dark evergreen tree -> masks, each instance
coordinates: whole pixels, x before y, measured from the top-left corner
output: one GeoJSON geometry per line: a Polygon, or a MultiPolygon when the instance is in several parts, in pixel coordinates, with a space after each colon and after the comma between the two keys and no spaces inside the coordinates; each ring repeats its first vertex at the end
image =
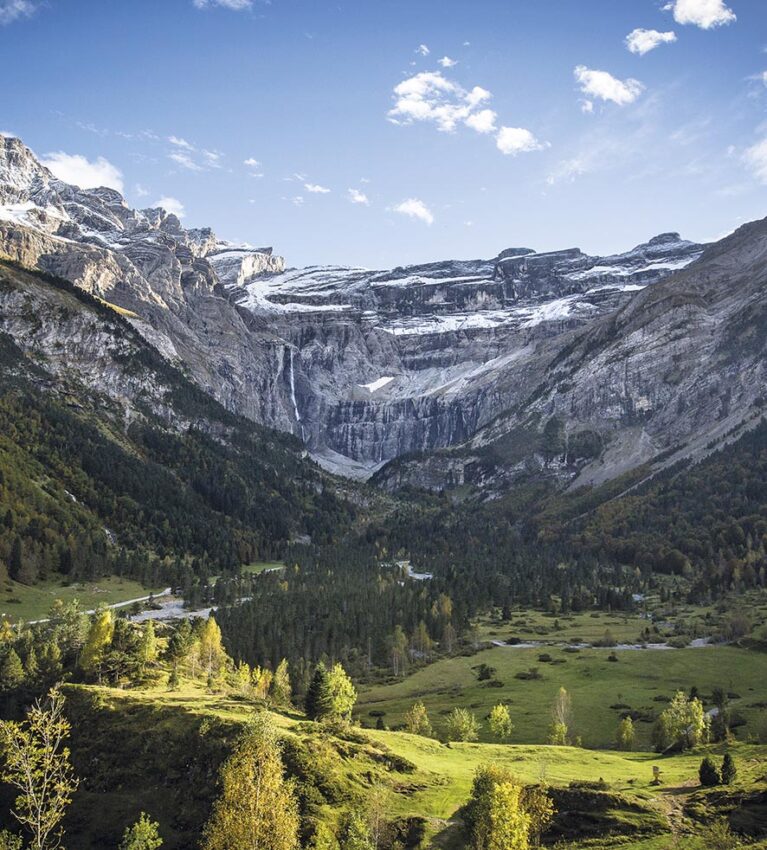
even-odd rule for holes
{"type": "Polygon", "coordinates": [[[722,783],[728,785],[733,783],[737,776],[737,768],[733,758],[728,751],[724,756],[721,771],[721,779],[722,783]]]}
{"type": "Polygon", "coordinates": [[[699,777],[701,785],[708,787],[718,786],[722,780],[718,769],[710,757],[706,756],[702,761],[699,770],[699,777]]]}
{"type": "Polygon", "coordinates": [[[308,688],[305,699],[305,710],[308,717],[312,720],[321,719],[331,713],[332,705],[331,693],[328,672],[324,663],[318,662],[308,688]]]}

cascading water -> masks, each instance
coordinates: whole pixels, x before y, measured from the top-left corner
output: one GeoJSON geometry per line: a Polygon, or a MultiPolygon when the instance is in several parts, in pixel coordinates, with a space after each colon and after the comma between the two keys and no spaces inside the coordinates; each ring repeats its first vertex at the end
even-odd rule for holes
{"type": "Polygon", "coordinates": [[[295,389],[294,358],[294,352],[293,348],[290,348],[290,384],[291,398],[294,410],[296,421],[300,426],[302,440],[304,437],[304,430],[300,414],[298,407],[295,389]]]}

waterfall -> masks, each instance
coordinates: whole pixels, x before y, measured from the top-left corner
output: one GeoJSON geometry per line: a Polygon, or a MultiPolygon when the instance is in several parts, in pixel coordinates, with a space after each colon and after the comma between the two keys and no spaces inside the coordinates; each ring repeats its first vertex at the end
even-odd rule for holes
{"type": "MultiPolygon", "coordinates": [[[[295,389],[294,367],[293,363],[294,353],[293,348],[290,348],[290,380],[291,398],[293,405],[295,415],[297,423],[301,423],[301,419],[297,404],[295,389]]],[[[302,434],[303,432],[303,426],[302,428],[302,434]]]]}

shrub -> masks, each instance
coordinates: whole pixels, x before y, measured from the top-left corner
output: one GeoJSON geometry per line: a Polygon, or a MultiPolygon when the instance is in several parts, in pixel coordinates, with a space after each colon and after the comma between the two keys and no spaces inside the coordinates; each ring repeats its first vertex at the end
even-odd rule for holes
{"type": "Polygon", "coordinates": [[[708,787],[718,786],[721,782],[721,777],[718,769],[712,760],[707,756],[702,760],[699,770],[699,776],[701,785],[708,787]]]}
{"type": "Polygon", "coordinates": [[[737,776],[737,768],[733,759],[730,753],[726,753],[723,759],[721,771],[721,780],[723,784],[732,784],[737,776]]]}

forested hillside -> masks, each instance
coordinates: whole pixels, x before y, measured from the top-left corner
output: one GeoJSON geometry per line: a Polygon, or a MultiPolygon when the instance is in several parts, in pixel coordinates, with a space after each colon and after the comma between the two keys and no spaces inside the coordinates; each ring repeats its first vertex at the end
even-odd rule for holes
{"type": "Polygon", "coordinates": [[[328,543],[344,531],[355,510],[335,493],[329,478],[302,457],[300,444],[292,437],[265,429],[229,413],[169,365],[116,311],[62,281],[0,264],[0,291],[5,307],[0,330],[0,563],[12,578],[29,584],[58,572],[74,580],[113,572],[133,576],[149,584],[189,585],[193,581],[262,558],[278,556],[293,537],[303,535],[319,544],[328,543]],[[77,359],[87,344],[97,348],[100,361],[92,370],[77,359]],[[99,376],[110,382],[99,386],[99,376]]]}

